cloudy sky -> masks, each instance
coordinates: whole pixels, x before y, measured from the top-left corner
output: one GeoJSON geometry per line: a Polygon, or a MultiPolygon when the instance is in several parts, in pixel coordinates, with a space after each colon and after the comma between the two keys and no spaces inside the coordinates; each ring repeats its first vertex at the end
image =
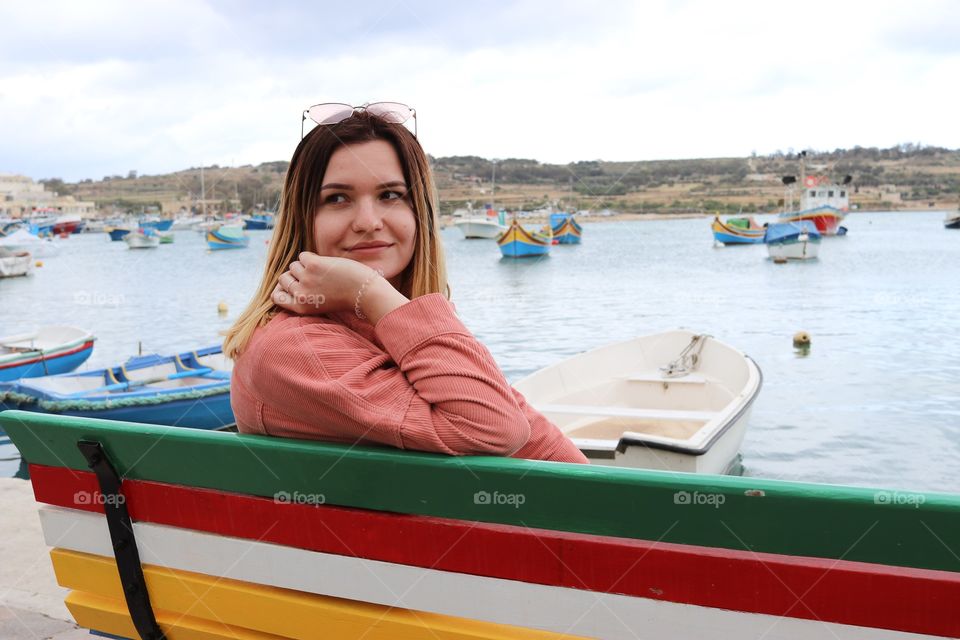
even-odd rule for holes
{"type": "Polygon", "coordinates": [[[161,173],[204,164],[236,165],[288,159],[298,141],[301,110],[318,102],[402,101],[417,108],[420,139],[431,154],[534,158],[546,162],[736,156],[786,149],[886,146],[909,142],[960,148],[960,2],[949,0],[793,2],[724,0],[534,1],[463,3],[446,1],[368,0],[361,2],[298,2],[238,0],[88,1],[0,0],[0,172],[76,180],[129,172],[161,173]]]}

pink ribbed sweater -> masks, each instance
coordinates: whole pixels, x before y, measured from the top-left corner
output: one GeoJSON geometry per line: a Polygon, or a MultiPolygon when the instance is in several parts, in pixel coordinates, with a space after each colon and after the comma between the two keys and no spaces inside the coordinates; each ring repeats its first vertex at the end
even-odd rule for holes
{"type": "Polygon", "coordinates": [[[346,312],[320,316],[300,316],[281,311],[265,326],[258,329],[235,364],[231,387],[231,404],[240,432],[347,443],[374,444],[453,455],[500,455],[521,458],[586,463],[586,458],[559,429],[526,403],[522,395],[510,387],[488,350],[478,342],[458,319],[451,304],[439,293],[416,298],[385,315],[374,327],[346,312]]]}

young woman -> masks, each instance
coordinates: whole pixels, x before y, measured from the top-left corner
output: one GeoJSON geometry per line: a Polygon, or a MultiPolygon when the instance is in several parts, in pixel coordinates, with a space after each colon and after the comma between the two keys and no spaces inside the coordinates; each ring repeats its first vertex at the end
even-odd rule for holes
{"type": "Polygon", "coordinates": [[[240,432],[347,443],[374,444],[453,455],[494,455],[569,462],[588,462],[572,442],[510,387],[488,350],[462,325],[448,299],[445,265],[437,224],[432,178],[426,155],[414,135],[403,124],[414,111],[395,102],[355,108],[344,105],[317,105],[307,112],[319,124],[299,143],[287,171],[278,218],[259,291],[227,335],[224,352],[235,361],[231,389],[232,406],[240,432]]]}

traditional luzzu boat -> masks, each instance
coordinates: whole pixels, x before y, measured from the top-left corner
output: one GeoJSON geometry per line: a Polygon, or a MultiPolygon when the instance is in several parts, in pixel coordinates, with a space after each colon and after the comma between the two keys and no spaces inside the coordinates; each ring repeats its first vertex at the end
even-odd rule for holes
{"type": "Polygon", "coordinates": [[[826,637],[882,640],[960,636],[960,495],[906,492],[725,476],[713,476],[490,457],[451,457],[413,452],[5,411],[0,420],[27,463],[58,584],[70,590],[65,603],[80,626],[124,638],[219,639],[353,639],[441,638],[445,640],[586,638],[687,640],[691,638],[797,640],[826,637]]]}
{"type": "Polygon", "coordinates": [[[821,234],[813,222],[809,220],[804,220],[796,222],[772,224],[768,225],[764,239],[770,258],[777,260],[808,260],[817,258],[821,242],[821,234]]]}
{"type": "Polygon", "coordinates": [[[531,374],[513,385],[531,404],[556,424],[594,464],[713,474],[739,473],[741,448],[752,406],[762,386],[762,373],[752,359],[732,347],[709,336],[676,330],[615,343],[579,354],[531,374]]]}
{"type": "Polygon", "coordinates": [[[245,233],[243,227],[239,225],[223,225],[206,231],[206,240],[210,250],[240,249],[248,247],[250,240],[249,236],[245,233]]]}
{"type": "Polygon", "coordinates": [[[69,372],[74,370],[90,357],[96,338],[87,330],[66,326],[46,326],[34,332],[4,337],[0,337],[0,381],[8,381],[69,372]]]}
{"type": "Polygon", "coordinates": [[[14,409],[54,414],[216,430],[235,423],[230,403],[230,382],[232,362],[224,357],[220,345],[203,349],[166,356],[156,355],[135,356],[121,366],[0,383],[0,410],[14,409]]]}
{"type": "Polygon", "coordinates": [[[552,239],[549,226],[542,232],[527,231],[514,217],[507,229],[498,237],[497,241],[503,257],[514,258],[545,256],[549,254],[552,239]]]}
{"type": "Polygon", "coordinates": [[[555,244],[580,244],[582,239],[582,227],[576,220],[573,213],[553,213],[550,217],[550,223],[555,244]]]}
{"type": "Polygon", "coordinates": [[[765,227],[757,222],[753,217],[741,217],[729,218],[725,221],[721,220],[719,216],[715,216],[711,226],[715,242],[725,245],[738,244],[758,244],[763,242],[765,227]]]}

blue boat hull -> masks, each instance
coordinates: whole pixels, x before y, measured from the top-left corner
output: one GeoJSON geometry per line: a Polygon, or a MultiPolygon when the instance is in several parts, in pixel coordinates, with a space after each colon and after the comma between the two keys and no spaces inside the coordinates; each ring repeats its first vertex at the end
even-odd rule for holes
{"type": "Polygon", "coordinates": [[[517,241],[499,245],[503,256],[516,258],[529,257],[535,257],[549,254],[549,246],[545,247],[531,245],[517,241]]]}
{"type": "Polygon", "coordinates": [[[139,225],[141,229],[154,229],[158,231],[166,231],[170,230],[173,224],[173,220],[150,221],[146,222],[141,222],[139,225]]]}
{"type": "Polygon", "coordinates": [[[122,241],[124,237],[132,231],[129,229],[114,229],[109,232],[109,234],[111,241],[122,241]]]}
{"type": "Polygon", "coordinates": [[[715,231],[714,234],[715,241],[720,242],[726,245],[731,244],[761,244],[765,241],[762,235],[755,238],[748,238],[741,236],[736,236],[722,232],[715,231]]]}
{"type": "Polygon", "coordinates": [[[234,424],[235,420],[230,403],[230,395],[227,391],[222,394],[199,399],[184,399],[148,406],[124,407],[92,411],[68,410],[61,412],[51,412],[38,409],[35,404],[4,403],[0,402],[0,410],[14,409],[42,413],[54,413],[58,415],[105,419],[137,423],[156,424],[202,429],[217,429],[234,424]]]}
{"type": "Polygon", "coordinates": [[[558,236],[554,238],[558,244],[564,245],[567,244],[581,244],[581,237],[575,235],[571,233],[558,236]]]}
{"type": "Polygon", "coordinates": [[[89,347],[75,352],[60,356],[47,357],[41,361],[0,369],[0,382],[12,381],[24,378],[32,378],[72,372],[91,356],[93,348],[92,342],[89,347]]]}

